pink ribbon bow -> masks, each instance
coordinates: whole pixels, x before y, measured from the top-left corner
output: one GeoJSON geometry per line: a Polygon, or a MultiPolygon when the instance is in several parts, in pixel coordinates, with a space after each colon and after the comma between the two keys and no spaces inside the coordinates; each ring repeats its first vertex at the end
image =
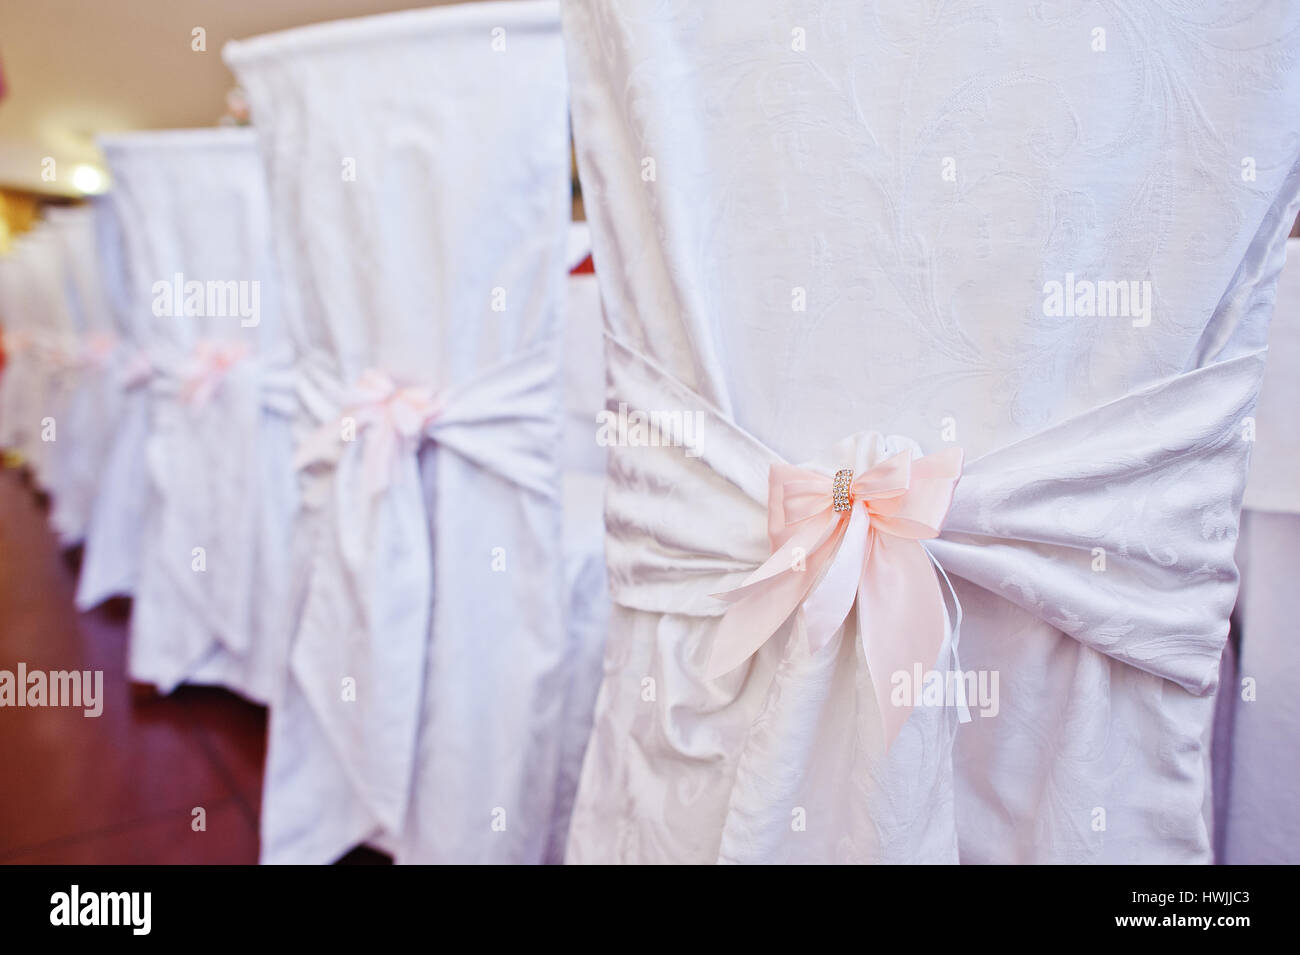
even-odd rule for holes
{"type": "Polygon", "coordinates": [[[813,652],[826,645],[848,616],[856,597],[860,635],[882,718],[887,746],[893,742],[910,712],[910,704],[889,706],[891,675],[902,670],[910,676],[917,665],[927,670],[935,664],[946,634],[945,602],[932,560],[919,541],[938,536],[962,468],[963,452],[957,447],[915,459],[906,449],[848,480],[848,473],[836,478],[787,464],[773,464],[769,476],[769,535],[774,553],[739,588],[714,596],[732,603],[719,626],[706,674],[712,680],[746,661],[799,607],[813,652]]]}
{"type": "Polygon", "coordinates": [[[182,399],[195,407],[202,407],[210,400],[226,375],[234,365],[248,356],[249,348],[245,343],[237,341],[217,341],[205,340],[197,344],[188,372],[185,376],[181,390],[182,399]]]}
{"type": "Polygon", "coordinates": [[[91,335],[82,341],[77,354],[77,364],[86,367],[104,367],[116,348],[116,340],[111,334],[100,332],[91,335]]]}
{"type": "Polygon", "coordinates": [[[45,359],[57,372],[66,373],[76,369],[78,356],[75,348],[70,347],[61,341],[38,343],[37,352],[44,355],[45,359]]]}
{"type": "Polygon", "coordinates": [[[0,344],[6,352],[16,355],[28,350],[34,343],[32,336],[28,333],[20,330],[12,331],[7,331],[0,330],[0,344]]]}
{"type": "MultiPolygon", "coordinates": [[[[356,436],[368,431],[363,468],[365,491],[372,495],[385,489],[391,481],[392,462],[400,452],[415,450],[423,439],[424,430],[440,409],[431,389],[419,386],[399,386],[384,372],[368,368],[349,391],[341,421],[350,418],[355,422],[356,436]]],[[[300,468],[319,461],[337,459],[340,441],[346,440],[335,424],[327,424],[308,437],[299,450],[295,463],[300,468]]]]}

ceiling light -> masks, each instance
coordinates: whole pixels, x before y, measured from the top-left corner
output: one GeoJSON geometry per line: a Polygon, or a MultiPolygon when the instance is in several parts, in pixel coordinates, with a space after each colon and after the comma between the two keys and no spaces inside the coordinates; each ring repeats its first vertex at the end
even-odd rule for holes
{"type": "Polygon", "coordinates": [[[73,170],[72,179],[74,187],[83,194],[97,194],[104,190],[106,183],[104,174],[94,166],[79,163],[73,170]]]}

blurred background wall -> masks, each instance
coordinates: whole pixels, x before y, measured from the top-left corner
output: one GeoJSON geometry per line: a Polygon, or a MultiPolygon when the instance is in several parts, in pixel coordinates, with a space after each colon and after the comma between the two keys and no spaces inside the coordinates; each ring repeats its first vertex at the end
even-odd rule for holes
{"type": "MultiPolygon", "coordinates": [[[[227,40],[328,20],[446,4],[452,0],[4,0],[0,5],[0,253],[6,252],[13,237],[31,226],[43,202],[74,200],[106,190],[110,184],[95,138],[98,134],[145,129],[200,127],[245,120],[233,77],[221,59],[221,48],[227,40]]],[[[575,218],[583,218],[575,174],[575,218]]]]}

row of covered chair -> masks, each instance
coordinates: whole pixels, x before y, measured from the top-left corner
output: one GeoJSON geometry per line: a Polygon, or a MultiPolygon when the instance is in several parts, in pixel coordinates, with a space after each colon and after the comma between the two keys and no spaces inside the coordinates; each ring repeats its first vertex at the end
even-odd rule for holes
{"type": "Polygon", "coordinates": [[[111,449],[110,423],[116,419],[118,394],[108,364],[117,339],[113,317],[103,304],[108,293],[100,271],[94,220],[88,208],[54,207],[37,229],[26,235],[11,254],[0,260],[0,303],[5,315],[5,351],[9,370],[0,383],[6,413],[0,421],[0,446],[23,451],[37,486],[47,492],[57,488],[50,520],[63,546],[80,545],[87,533],[100,472],[111,449]],[[60,427],[66,440],[59,444],[60,427]]]}
{"type": "MultiPolygon", "coordinates": [[[[270,706],[261,849],[267,862],[327,862],[364,843],[411,862],[1191,862],[1211,859],[1210,736],[1235,583],[1234,549],[1267,547],[1264,529],[1236,544],[1273,294],[1300,199],[1300,148],[1274,125],[1300,93],[1300,74],[1285,58],[1248,53],[1252,36],[1300,37],[1270,11],[1216,19],[1215,50],[1266,83],[1225,85],[1200,69],[1183,32],[1153,30],[1161,74],[1198,107],[1132,136],[1114,125],[1142,63],[1098,59],[1069,20],[1008,11],[999,29],[894,3],[884,16],[835,0],[808,22],[734,0],[691,11],[659,3],[478,3],[324,24],[229,44],[223,54],[248,98],[255,128],[125,134],[104,139],[114,190],[90,208],[57,214],[0,267],[8,365],[0,382],[0,435],[52,495],[55,532],[85,546],[78,605],[132,594],[129,673],[166,691],[184,683],[217,683],[270,706]],[[1087,312],[1074,280],[1124,285],[1125,313],[1087,312]],[[569,109],[591,231],[570,223],[569,109]],[[1257,177],[1241,185],[1238,143],[1200,134],[1196,115],[1249,141],[1257,177]],[[1044,301],[1053,282],[1071,288],[1068,315],[1044,301]]],[[[1278,642],[1246,603],[1243,664],[1278,642]]],[[[1262,572],[1243,600],[1278,599],[1262,572]]]]}
{"type": "Polygon", "coordinates": [[[39,368],[14,346],[4,418],[24,430],[7,437],[51,496],[62,541],[86,543],[77,603],[87,608],[112,595],[132,595],[129,675],[167,692],[184,683],[221,684],[271,708],[261,845],[265,861],[326,862],[365,842],[405,860],[537,862],[563,859],[564,836],[599,675],[605,606],[600,510],[603,458],[591,435],[603,388],[598,302],[590,269],[587,229],[571,222],[567,104],[558,17],[554,4],[431,11],[327,26],[232,45],[226,53],[265,121],[258,128],[121,134],[101,140],[115,188],[94,206],[55,216],[18,254],[43,271],[22,292],[46,297],[11,310],[79,356],[93,345],[96,377],[39,368]],[[81,297],[63,297],[60,277],[85,265],[115,274],[90,276],[81,297]],[[471,41],[500,20],[510,31],[508,55],[471,41]],[[420,77],[396,116],[387,116],[394,75],[420,77]],[[39,441],[37,412],[63,428],[56,441],[39,441]],[[89,494],[94,512],[72,519],[89,494]],[[511,147],[484,153],[480,138],[511,147]]]}

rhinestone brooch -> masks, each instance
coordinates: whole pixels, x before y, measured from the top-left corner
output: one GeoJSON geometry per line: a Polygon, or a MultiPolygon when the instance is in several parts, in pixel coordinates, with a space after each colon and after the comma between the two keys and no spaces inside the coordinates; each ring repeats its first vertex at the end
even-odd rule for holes
{"type": "Polygon", "coordinates": [[[835,473],[833,485],[833,510],[838,512],[851,510],[852,500],[851,486],[854,473],[852,469],[840,469],[835,473]]]}

